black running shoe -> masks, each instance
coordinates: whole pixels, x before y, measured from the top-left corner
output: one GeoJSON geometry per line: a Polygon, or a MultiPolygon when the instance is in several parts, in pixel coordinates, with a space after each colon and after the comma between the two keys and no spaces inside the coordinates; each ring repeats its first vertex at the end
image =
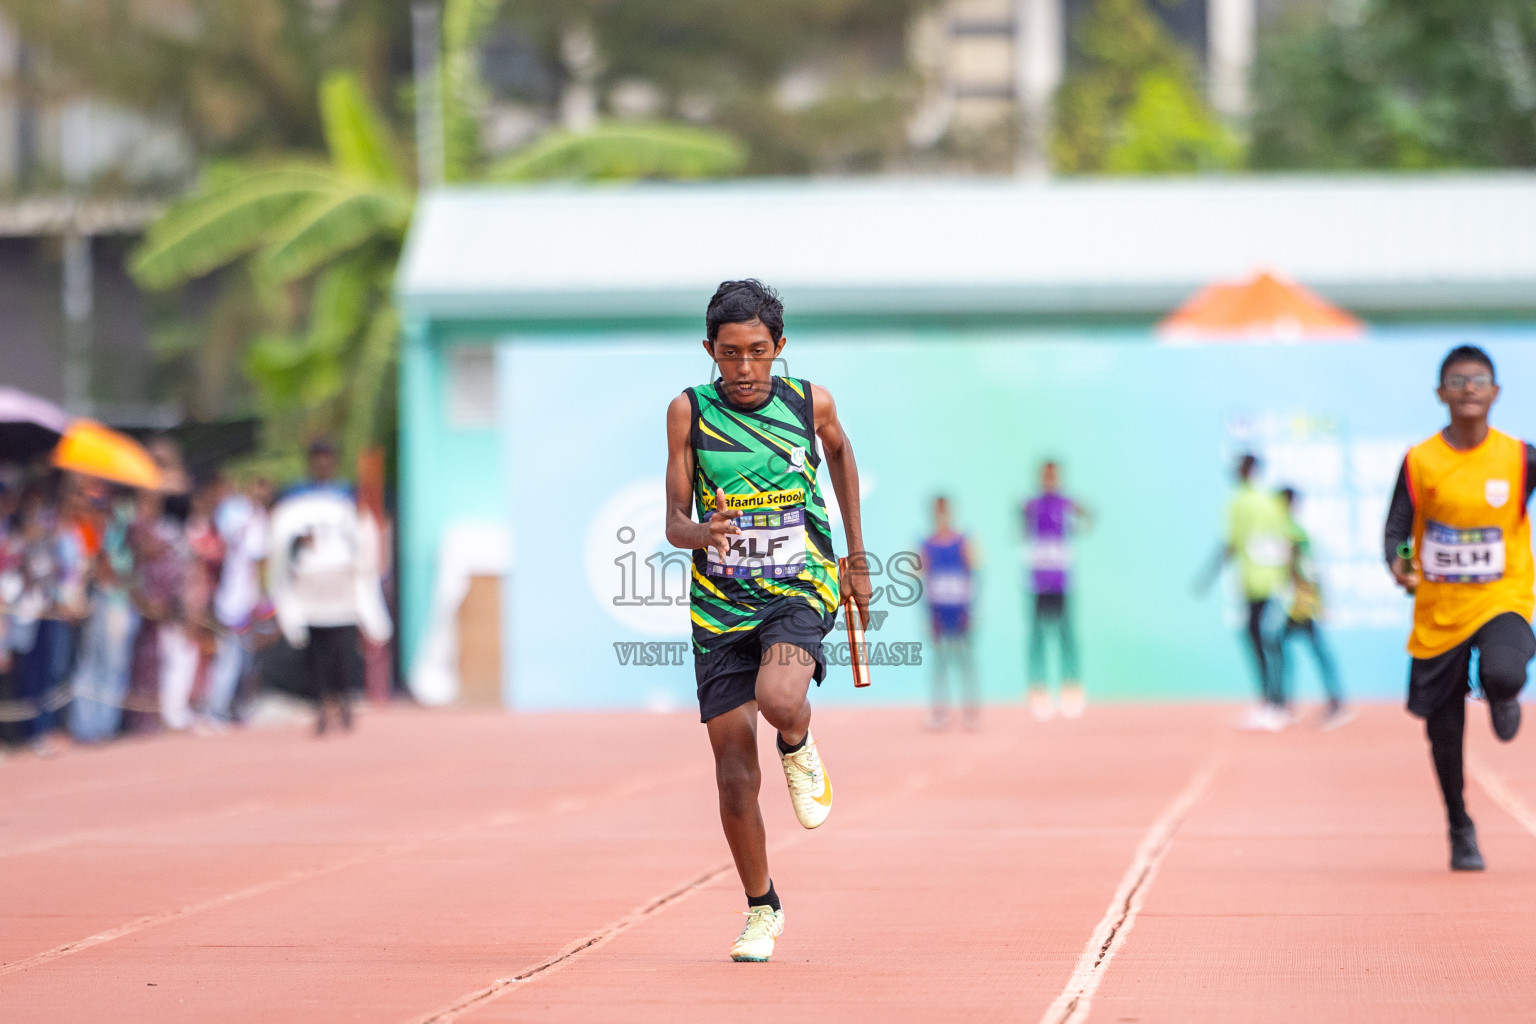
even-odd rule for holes
{"type": "Polygon", "coordinates": [[[1493,730],[1498,739],[1504,742],[1509,742],[1517,735],[1521,722],[1521,707],[1517,699],[1489,702],[1491,719],[1493,730]]]}
{"type": "Polygon", "coordinates": [[[1472,823],[1460,828],[1452,827],[1449,832],[1451,849],[1450,869],[1454,871],[1485,871],[1485,863],[1477,845],[1475,829],[1472,823]]]}

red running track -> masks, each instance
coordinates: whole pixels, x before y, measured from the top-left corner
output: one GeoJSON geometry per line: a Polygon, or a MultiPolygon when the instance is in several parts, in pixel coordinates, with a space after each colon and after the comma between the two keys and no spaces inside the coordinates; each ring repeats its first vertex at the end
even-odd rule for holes
{"type": "Polygon", "coordinates": [[[45,761],[19,756],[0,763],[0,1022],[306,1022],[729,1021],[804,1011],[826,1021],[1481,1021],[1536,1019],[1536,929],[1536,739],[1494,744],[1481,706],[1470,715],[1471,803],[1491,869],[1484,876],[1450,875],[1440,809],[1420,727],[1397,707],[1369,706],[1355,724],[1324,735],[1305,725],[1279,736],[1235,733],[1230,706],[1093,706],[1082,721],[1033,723],[1017,707],[991,710],[980,733],[926,734],[915,711],[819,712],[815,729],[837,791],[829,824],[810,834],[794,824],[776,764],[766,764],[764,804],[788,926],[772,964],[731,964],[726,955],[744,904],[718,828],[705,732],[682,714],[517,715],[399,710],[369,716],[354,735],[317,740],[299,729],[129,742],[45,761]]]}

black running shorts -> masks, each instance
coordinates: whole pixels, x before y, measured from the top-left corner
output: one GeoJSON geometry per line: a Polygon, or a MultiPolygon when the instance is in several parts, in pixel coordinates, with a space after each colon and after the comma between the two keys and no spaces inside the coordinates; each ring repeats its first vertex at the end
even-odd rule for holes
{"type": "MultiPolygon", "coordinates": [[[[1428,718],[1451,699],[1461,700],[1470,690],[1470,662],[1473,649],[1479,649],[1481,663],[1500,665],[1503,675],[1513,674],[1518,682],[1523,682],[1523,666],[1536,656],[1536,638],[1529,623],[1519,613],[1507,612],[1495,616],[1483,625],[1470,637],[1450,650],[1431,658],[1411,660],[1407,709],[1417,717],[1428,718]]],[[[1496,699],[1512,695],[1493,693],[1496,699]]]]}
{"type": "Polygon", "coordinates": [[[822,647],[822,640],[834,625],[834,615],[816,610],[803,598],[790,597],[774,602],[758,625],[703,653],[695,651],[696,681],[701,720],[705,722],[755,699],[756,678],[764,655],[774,644],[788,644],[797,649],[793,656],[814,664],[812,677],[819,686],[825,675],[826,663],[822,647]]]}

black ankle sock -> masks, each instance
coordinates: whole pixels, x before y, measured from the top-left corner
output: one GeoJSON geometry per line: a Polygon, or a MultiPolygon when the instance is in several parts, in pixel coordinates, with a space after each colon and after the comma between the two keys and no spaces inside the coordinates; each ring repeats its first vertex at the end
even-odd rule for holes
{"type": "Polygon", "coordinates": [[[770,907],[777,912],[782,910],[779,898],[770,879],[770,887],[763,896],[754,897],[748,894],[747,899],[749,908],[766,905],[770,907]]]}
{"type": "Polygon", "coordinates": [[[791,746],[787,746],[781,734],[777,734],[776,740],[777,748],[781,755],[793,753],[803,748],[809,736],[808,732],[797,745],[791,746]]]}

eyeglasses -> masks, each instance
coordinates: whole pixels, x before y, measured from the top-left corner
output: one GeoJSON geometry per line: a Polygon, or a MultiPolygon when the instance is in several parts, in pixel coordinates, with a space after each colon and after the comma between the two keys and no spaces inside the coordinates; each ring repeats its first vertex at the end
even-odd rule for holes
{"type": "Polygon", "coordinates": [[[1443,386],[1448,390],[1457,391],[1469,388],[1480,391],[1492,387],[1494,383],[1493,375],[1484,373],[1472,375],[1452,374],[1445,377],[1443,386]]]}

